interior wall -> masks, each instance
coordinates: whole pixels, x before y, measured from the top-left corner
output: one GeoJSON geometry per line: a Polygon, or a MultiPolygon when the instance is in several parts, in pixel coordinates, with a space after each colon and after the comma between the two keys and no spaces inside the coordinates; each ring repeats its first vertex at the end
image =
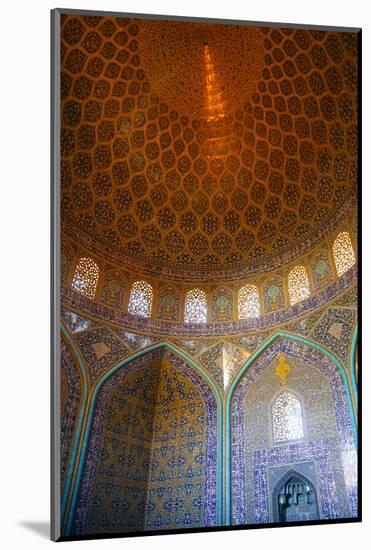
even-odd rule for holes
{"type": "Polygon", "coordinates": [[[152,361],[143,362],[140,369],[129,370],[123,369],[114,374],[103,387],[97,399],[82,483],[74,526],[76,534],[85,534],[103,532],[137,531],[144,529],[144,517],[148,482],[153,424],[159,373],[158,365],[160,360],[159,356],[152,361]]]}
{"type": "Polygon", "coordinates": [[[77,507],[74,519],[74,534],[83,534],[177,528],[200,527],[215,523],[215,487],[213,483],[214,474],[210,469],[207,458],[210,453],[210,434],[214,435],[212,426],[207,430],[210,414],[205,403],[205,387],[201,388],[196,385],[202,381],[196,376],[190,377],[180,368],[174,356],[163,359],[163,350],[157,350],[131,362],[114,373],[102,387],[97,399],[77,507]]]}
{"type": "MultiPolygon", "coordinates": [[[[88,316],[82,311],[63,308],[62,313],[66,334],[81,355],[91,394],[96,384],[107,377],[115,366],[127,361],[126,365],[120,368],[129,376],[130,369],[143,368],[150,358],[164,369],[167,357],[177,373],[185,374],[200,391],[205,404],[207,421],[204,452],[207,474],[205,478],[203,509],[195,491],[196,479],[191,480],[192,491],[184,496],[179,488],[166,500],[166,491],[174,487],[166,476],[182,474],[186,480],[189,474],[185,465],[183,469],[172,459],[162,461],[162,474],[149,466],[144,481],[146,497],[136,503],[143,509],[132,522],[132,530],[155,529],[200,525],[218,525],[229,521],[228,513],[232,512],[234,524],[254,521],[270,521],[269,500],[267,505],[255,502],[256,509],[261,511],[261,516],[248,516],[246,499],[246,466],[244,442],[247,436],[241,429],[248,424],[252,429],[255,422],[259,423],[259,413],[236,407],[239,397],[245,403],[246,382],[261,368],[278,361],[278,354],[285,353],[291,366],[300,359],[304,367],[298,371],[304,377],[301,381],[310,397],[313,388],[320,391],[319,373],[331,388],[331,395],[327,394],[320,417],[312,416],[313,433],[324,417],[328,422],[331,414],[335,415],[339,447],[334,451],[328,442],[331,437],[331,426],[327,423],[321,437],[313,436],[309,446],[296,449],[302,458],[296,460],[296,472],[317,483],[309,467],[317,468],[313,449],[317,444],[317,460],[328,478],[320,491],[331,494],[332,474],[335,484],[343,486],[340,504],[328,498],[323,517],[353,517],[357,512],[357,496],[354,437],[357,427],[351,414],[356,388],[351,384],[350,371],[351,353],[356,334],[356,310],[357,290],[354,286],[318,310],[279,328],[287,337],[274,340],[278,327],[253,333],[210,337],[194,336],[172,337],[165,346],[161,336],[134,329],[121,328],[98,317],[99,310],[95,310],[95,316],[88,316]],[[227,470],[228,464],[217,449],[225,442],[222,430],[217,431],[217,415],[221,415],[220,426],[228,422],[227,407],[221,416],[222,402],[227,402],[234,382],[252,355],[258,356],[237,385],[231,405],[231,471],[217,482],[219,466],[227,470]],[[227,502],[228,491],[223,498],[223,486],[228,474],[232,487],[231,504],[227,502]],[[209,379],[208,383],[198,373],[200,368],[209,379]],[[134,353],[142,354],[140,359],[129,360],[134,353]],[[331,361],[319,348],[333,355],[331,361]],[[331,462],[334,466],[331,474],[328,467],[331,462]],[[159,347],[158,352],[145,350],[159,347]],[[218,406],[214,393],[219,393],[218,406]],[[344,381],[348,380],[348,396],[344,381]],[[266,342],[273,342],[265,350],[266,342]],[[303,338],[308,344],[299,343],[303,338]]],[[[277,454],[277,448],[269,447],[268,440],[259,443],[258,449],[267,449],[271,460],[278,463],[268,488],[263,464],[261,483],[272,492],[274,483],[279,481],[293,462],[291,457],[284,462],[277,454]]],[[[149,435],[153,452],[147,458],[155,463],[165,447],[172,445],[170,438],[174,428],[166,418],[159,423],[169,430],[169,440],[163,445],[161,429],[149,435]]],[[[100,445],[96,442],[88,447],[91,454],[79,467],[84,474],[80,493],[87,490],[93,479],[91,465],[100,445]]],[[[85,505],[86,496],[80,498],[75,513],[72,509],[70,520],[74,517],[74,530],[86,531],[85,505]]],[[[159,404],[157,387],[153,416],[161,419],[162,408],[159,404]]],[[[260,407],[267,407],[266,392],[257,390],[262,399],[260,407]]],[[[92,416],[93,422],[92,435],[99,415],[96,408],[92,416]]],[[[115,513],[118,520],[124,516],[122,511],[115,513]]],[[[105,508],[111,515],[111,505],[106,503],[105,508]]],[[[109,385],[110,378],[104,383],[102,391],[109,385]]],[[[178,399],[177,406],[182,407],[186,404],[178,399]]],[[[73,357],[68,356],[73,369],[73,357]]],[[[319,500],[322,506],[323,500],[320,493],[319,500]]],[[[72,490],[78,490],[77,484],[72,490]]]]}
{"type": "Polygon", "coordinates": [[[194,383],[167,360],[161,364],[154,416],[149,479],[146,504],[145,529],[201,527],[205,525],[204,503],[205,499],[206,469],[206,408],[202,397],[194,383]]]}
{"type": "Polygon", "coordinates": [[[353,499],[353,488],[349,480],[349,471],[355,471],[356,464],[345,463],[344,458],[354,451],[353,434],[350,428],[349,407],[340,374],[322,354],[306,345],[282,341],[277,341],[253,362],[237,387],[232,403],[232,454],[233,490],[232,507],[234,524],[270,523],[277,520],[272,495],[277,484],[283,476],[292,470],[301,474],[313,484],[318,496],[320,519],[356,516],[356,504],[353,499]],[[283,388],[293,392],[301,401],[303,412],[304,435],[302,439],[278,444],[273,441],[272,403],[283,388]],[[275,372],[281,352],[285,354],[286,363],[291,367],[284,386],[275,372]]]}

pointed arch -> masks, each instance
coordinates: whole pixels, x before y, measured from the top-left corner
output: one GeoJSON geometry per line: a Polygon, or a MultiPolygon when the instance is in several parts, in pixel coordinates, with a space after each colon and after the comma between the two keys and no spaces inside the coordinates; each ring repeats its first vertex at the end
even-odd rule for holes
{"type": "MultiPolygon", "coordinates": [[[[222,417],[223,411],[222,400],[220,391],[206,371],[185,353],[172,344],[166,341],[162,341],[151,345],[143,349],[128,355],[107,371],[96,382],[93,387],[89,401],[88,408],[85,415],[85,421],[80,431],[79,446],[79,451],[76,457],[74,470],[75,476],[75,480],[74,484],[71,488],[66,509],[63,523],[64,527],[63,533],[67,535],[71,533],[84,468],[97,398],[101,389],[108,380],[122,367],[138,359],[151,352],[162,349],[167,350],[172,353],[181,360],[186,368],[188,367],[188,375],[193,371],[201,378],[213,397],[216,406],[211,406],[210,411],[215,410],[215,428],[213,436],[215,441],[215,447],[217,459],[215,477],[216,475],[216,491],[217,495],[216,508],[216,525],[222,525],[222,487],[223,465],[222,436],[222,428],[223,422],[222,417]]],[[[213,461],[209,461],[211,465],[213,461]]]]}
{"type": "Polygon", "coordinates": [[[351,347],[350,358],[350,375],[352,387],[355,408],[357,411],[358,405],[358,387],[356,373],[356,366],[358,346],[358,325],[356,325],[354,329],[351,347]]]}
{"type": "Polygon", "coordinates": [[[120,309],[123,307],[124,293],[126,290],[127,283],[127,279],[124,274],[120,271],[116,269],[110,269],[105,271],[103,281],[102,287],[100,293],[100,302],[106,305],[120,309]]]}
{"type": "Polygon", "coordinates": [[[294,342],[298,342],[308,346],[313,349],[317,350],[330,360],[336,367],[341,377],[343,383],[347,401],[350,411],[352,428],[355,435],[357,433],[355,413],[352,404],[351,394],[348,377],[344,367],[335,355],[324,347],[309,339],[299,335],[284,331],[278,331],[261,344],[258,348],[248,359],[241,368],[230,385],[226,398],[227,411],[237,386],[244,374],[259,356],[274,342],[278,339],[287,339],[294,342]]]}
{"type": "Polygon", "coordinates": [[[280,478],[276,483],[272,491],[272,497],[273,519],[274,522],[280,522],[279,512],[278,505],[278,495],[282,487],[292,478],[297,478],[303,481],[307,486],[311,488],[313,493],[315,505],[318,514],[319,511],[319,505],[317,492],[315,488],[315,483],[302,473],[292,468],[282,476],[280,478]]]}
{"type": "Polygon", "coordinates": [[[229,321],[233,320],[233,294],[232,289],[226,286],[222,286],[217,288],[212,292],[211,297],[211,322],[229,321]]]}
{"type": "Polygon", "coordinates": [[[207,300],[206,293],[202,290],[198,288],[195,288],[190,290],[186,293],[185,300],[184,321],[187,323],[191,323],[202,324],[207,322],[207,300]]]}
{"type": "Polygon", "coordinates": [[[160,286],[158,291],[157,304],[157,316],[159,319],[175,321],[179,320],[180,304],[180,291],[172,284],[165,283],[160,286]]]}
{"type": "Polygon", "coordinates": [[[288,288],[290,299],[290,304],[294,305],[297,303],[302,301],[310,296],[310,288],[308,275],[305,266],[301,265],[297,265],[289,272],[288,279],[288,288]]]}
{"type": "MultiPolygon", "coordinates": [[[[297,350],[301,345],[310,347],[312,360],[319,370],[332,372],[332,383],[337,386],[337,406],[343,416],[349,418],[349,423],[339,424],[339,430],[344,441],[347,441],[357,449],[357,429],[349,382],[345,369],[338,359],[329,351],[310,340],[301,336],[287,332],[279,331],[266,340],[249,358],[237,374],[231,384],[226,395],[225,446],[226,450],[225,469],[225,491],[226,495],[225,510],[226,525],[232,524],[232,509],[231,505],[232,499],[232,432],[231,428],[232,410],[232,405],[235,392],[243,378],[250,368],[267,350],[271,349],[274,357],[279,351],[278,343],[282,341],[287,349],[297,350]],[[336,375],[340,375],[341,385],[337,384],[339,379],[336,375]],[[277,346],[276,352],[272,346],[277,346]]],[[[236,487],[241,485],[238,475],[233,477],[236,487]]],[[[235,475],[242,465],[233,469],[235,475]]],[[[234,422],[240,423],[233,414],[234,422]]]]}
{"type": "Polygon", "coordinates": [[[134,315],[142,317],[149,318],[151,314],[153,298],[153,290],[152,285],[145,281],[141,280],[139,281],[135,281],[132,285],[130,293],[130,297],[128,307],[128,312],[134,315]]]}

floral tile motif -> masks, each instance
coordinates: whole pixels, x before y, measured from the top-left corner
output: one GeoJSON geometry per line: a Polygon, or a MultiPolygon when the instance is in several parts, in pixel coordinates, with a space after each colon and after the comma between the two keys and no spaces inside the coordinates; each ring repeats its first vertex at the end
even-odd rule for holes
{"type": "Polygon", "coordinates": [[[358,302],[358,289],[357,285],[354,285],[353,287],[346,292],[343,293],[338,299],[334,300],[333,305],[336,306],[340,306],[338,307],[344,306],[357,308],[358,302]]]}
{"type": "MultiPolygon", "coordinates": [[[[303,343],[286,338],[279,338],[264,350],[245,373],[237,387],[232,400],[232,499],[233,524],[266,523],[271,521],[267,474],[270,467],[286,465],[289,469],[304,462],[313,461],[316,466],[322,508],[320,519],[357,516],[356,453],[354,442],[354,428],[342,378],[334,362],[320,351],[303,343]],[[263,397],[253,389],[255,383],[260,380],[258,387],[262,393],[262,381],[267,376],[267,386],[273,394],[276,390],[272,384],[274,379],[278,391],[280,383],[276,378],[274,369],[270,370],[270,366],[275,365],[280,354],[284,354],[290,361],[305,365],[297,368],[295,391],[302,391],[306,399],[305,405],[309,436],[298,442],[294,441],[279,445],[272,444],[269,429],[258,426],[260,420],[265,426],[269,425],[269,406],[265,401],[267,392],[263,397]],[[259,422],[248,422],[252,413],[249,407],[249,400],[255,400],[253,415],[259,422]],[[324,394],[326,383],[328,396],[324,394]],[[318,410],[321,402],[323,409],[318,410]]],[[[287,384],[294,384],[293,379],[287,384]]]]}
{"type": "Polygon", "coordinates": [[[140,356],[113,374],[106,382],[98,395],[74,522],[74,533],[115,532],[156,529],[216,526],[216,437],[217,429],[215,397],[206,383],[189,365],[171,351],[161,348],[140,356]]]}
{"type": "Polygon", "coordinates": [[[172,338],[171,340],[175,345],[181,349],[191,356],[196,357],[201,354],[205,351],[213,344],[213,340],[209,339],[201,338],[192,340],[182,339],[176,339],[172,338]]]}
{"type": "Polygon", "coordinates": [[[311,332],[320,318],[323,313],[323,309],[322,311],[317,311],[304,317],[296,322],[285,325],[284,330],[291,332],[297,333],[304,336],[308,336],[311,332]]]}

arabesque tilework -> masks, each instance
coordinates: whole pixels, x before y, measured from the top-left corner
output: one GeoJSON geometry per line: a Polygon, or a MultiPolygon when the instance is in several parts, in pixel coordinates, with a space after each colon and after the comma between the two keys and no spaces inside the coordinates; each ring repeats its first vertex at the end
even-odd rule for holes
{"type": "Polygon", "coordinates": [[[129,271],[139,265],[148,274],[166,273],[172,278],[225,282],[245,275],[266,272],[298,257],[323,239],[339,221],[357,183],[357,34],[306,30],[217,24],[218,28],[204,23],[113,18],[91,19],[70,14],[63,16],[61,34],[61,176],[63,221],[80,242],[79,231],[100,249],[99,258],[110,248],[129,271]],[[206,34],[208,38],[208,48],[202,41],[206,34]]]}
{"type": "Polygon", "coordinates": [[[171,352],[160,349],[149,353],[127,364],[111,376],[103,386],[97,399],[87,455],[74,523],[74,533],[79,534],[133,530],[207,526],[216,525],[216,404],[210,388],[196,372],[191,370],[182,359],[171,352]]]}
{"type": "Polygon", "coordinates": [[[320,518],[325,519],[340,517],[352,517],[357,514],[354,501],[356,463],[347,460],[347,473],[338,469],[345,456],[354,456],[354,433],[343,380],[335,363],[316,348],[283,337],[277,339],[261,353],[244,374],[234,393],[232,403],[232,498],[233,524],[266,523],[273,521],[271,497],[268,493],[267,478],[269,466],[285,466],[289,469],[308,461],[314,462],[319,482],[317,486],[321,507],[320,518]],[[273,443],[271,405],[274,395],[283,388],[275,372],[279,354],[284,354],[291,369],[285,386],[295,391],[302,401],[304,411],[305,435],[302,442],[290,442],[278,445],[273,443]]]}

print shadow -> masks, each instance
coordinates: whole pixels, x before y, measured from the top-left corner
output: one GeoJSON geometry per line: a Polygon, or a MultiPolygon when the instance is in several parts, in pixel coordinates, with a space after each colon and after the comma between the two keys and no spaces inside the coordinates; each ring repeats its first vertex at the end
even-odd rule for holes
{"type": "Polygon", "coordinates": [[[30,530],[39,535],[43,538],[45,538],[49,539],[50,537],[50,523],[45,521],[46,522],[38,521],[21,521],[17,524],[25,528],[30,530]]]}

